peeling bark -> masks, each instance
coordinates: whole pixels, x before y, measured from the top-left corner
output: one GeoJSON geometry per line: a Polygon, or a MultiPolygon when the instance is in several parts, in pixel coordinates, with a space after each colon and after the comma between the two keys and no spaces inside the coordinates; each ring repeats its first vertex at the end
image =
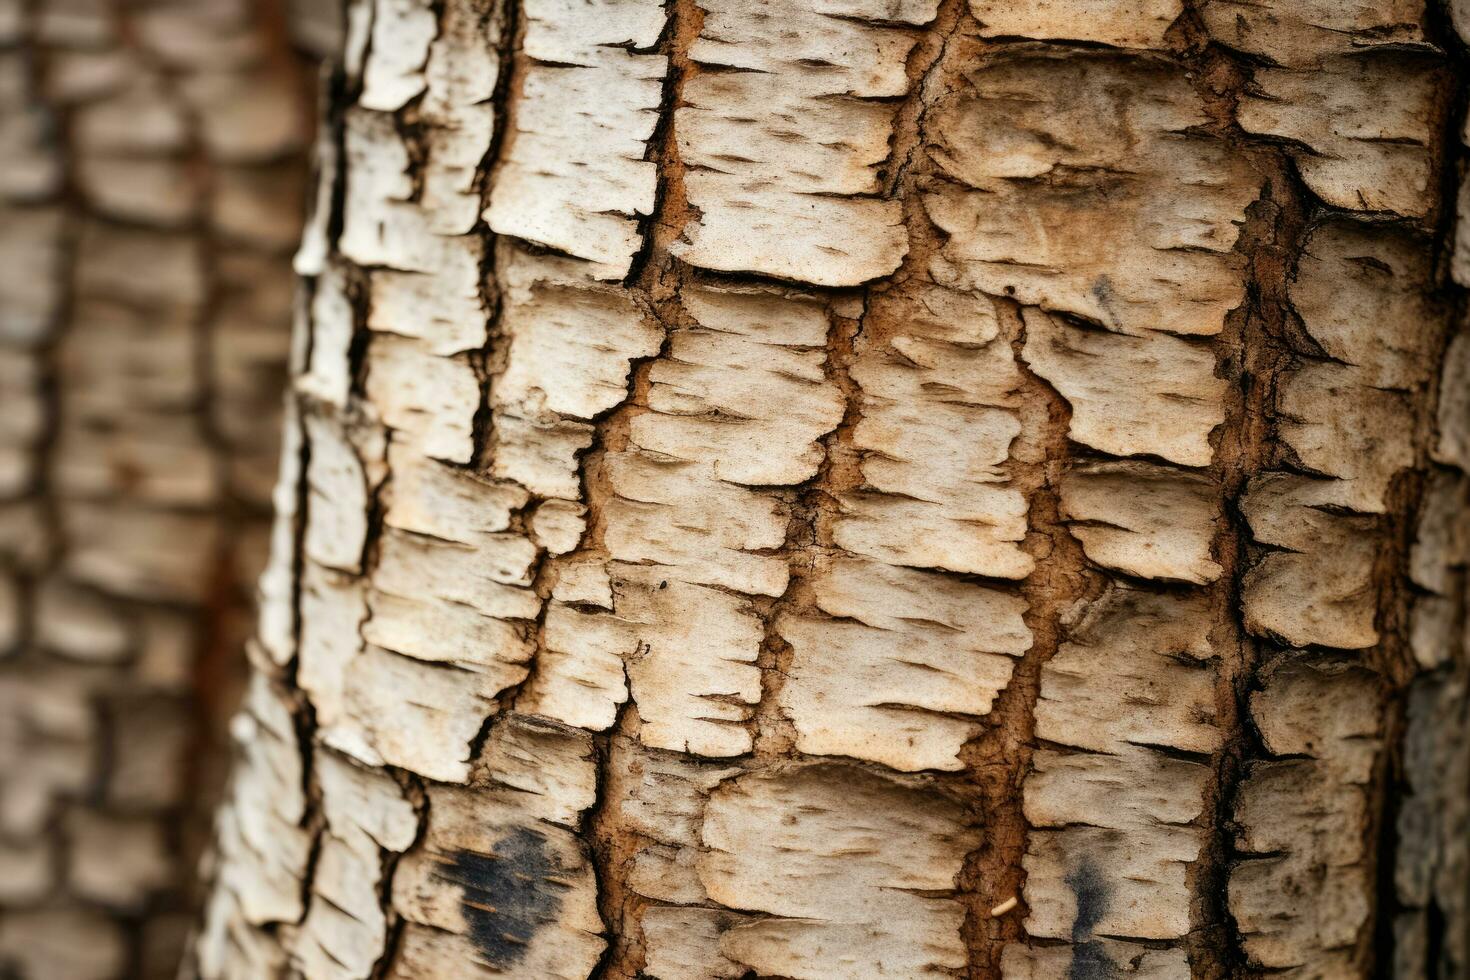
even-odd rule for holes
{"type": "Polygon", "coordinates": [[[319,211],[297,263],[308,287],[253,691],[196,968],[202,976],[853,977],[1031,978],[1463,975],[1464,934],[1467,349],[1448,189],[1459,175],[1460,43],[1437,7],[1269,2],[821,3],[358,0],[328,115],[319,211]]]}

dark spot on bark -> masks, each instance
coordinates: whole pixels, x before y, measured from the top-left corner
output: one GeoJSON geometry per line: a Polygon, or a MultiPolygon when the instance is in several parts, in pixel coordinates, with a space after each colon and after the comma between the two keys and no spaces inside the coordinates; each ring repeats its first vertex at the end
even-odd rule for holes
{"type": "Polygon", "coordinates": [[[462,910],[473,941],[487,963],[502,968],[517,964],[525,955],[529,942],[542,927],[556,921],[564,892],[571,886],[561,879],[565,871],[548,846],[544,835],[528,828],[518,828],[496,844],[491,854],[462,851],[455,853],[453,863],[442,874],[445,879],[463,888],[462,910]]]}
{"type": "Polygon", "coordinates": [[[1108,909],[1110,889],[1092,862],[1085,858],[1064,878],[1076,898],[1076,914],[1071,931],[1071,938],[1076,942],[1087,940],[1108,909]]]}
{"type": "Polygon", "coordinates": [[[1101,942],[1091,941],[1074,946],[1072,964],[1068,973],[1068,980],[1112,980],[1117,976],[1116,967],[1103,949],[1101,942]]]}
{"type": "Polygon", "coordinates": [[[1064,879],[1075,896],[1076,913],[1071,929],[1071,936],[1074,946],[1072,963],[1068,973],[1068,980],[1111,980],[1118,975],[1116,966],[1107,955],[1101,943],[1092,938],[1094,929],[1108,910],[1111,890],[1091,861],[1084,858],[1064,879]]]}
{"type": "Polygon", "coordinates": [[[1427,980],[1440,980],[1444,977],[1455,975],[1455,965],[1453,959],[1447,955],[1446,947],[1447,921],[1443,910],[1436,899],[1431,899],[1426,912],[1426,943],[1425,966],[1427,980]]]}
{"type": "Polygon", "coordinates": [[[1106,274],[1101,274],[1095,280],[1090,291],[1114,327],[1118,327],[1118,319],[1114,307],[1114,302],[1116,295],[1110,279],[1106,274]]]}

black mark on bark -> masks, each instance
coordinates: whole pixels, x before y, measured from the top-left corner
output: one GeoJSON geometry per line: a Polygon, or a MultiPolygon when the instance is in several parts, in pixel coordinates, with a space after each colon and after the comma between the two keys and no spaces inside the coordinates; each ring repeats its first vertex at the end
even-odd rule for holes
{"type": "Polygon", "coordinates": [[[1116,966],[1107,955],[1102,945],[1092,938],[1094,929],[1108,909],[1111,890],[1090,860],[1084,858],[1064,879],[1075,895],[1076,913],[1071,929],[1071,936],[1074,946],[1072,963],[1068,973],[1068,980],[1109,980],[1116,976],[1116,966]]]}
{"type": "Polygon", "coordinates": [[[564,870],[549,848],[544,834],[520,827],[496,844],[492,854],[459,851],[443,877],[463,887],[462,909],[474,943],[487,963],[498,968],[513,966],[525,956],[530,940],[543,926],[555,922],[562,903],[562,893],[570,886],[560,879],[564,870]]]}

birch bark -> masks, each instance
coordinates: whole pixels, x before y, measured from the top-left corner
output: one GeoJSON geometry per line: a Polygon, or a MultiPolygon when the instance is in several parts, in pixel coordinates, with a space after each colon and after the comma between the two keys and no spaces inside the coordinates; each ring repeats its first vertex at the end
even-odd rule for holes
{"type": "Polygon", "coordinates": [[[233,797],[221,812],[211,908],[195,964],[203,977],[849,978],[1466,976],[1466,474],[1470,461],[1463,260],[1448,253],[1463,107],[1462,45],[1438,6],[1254,0],[897,0],[357,0],[327,121],[317,215],[297,262],[310,296],[298,341],[273,549],[233,797]]]}

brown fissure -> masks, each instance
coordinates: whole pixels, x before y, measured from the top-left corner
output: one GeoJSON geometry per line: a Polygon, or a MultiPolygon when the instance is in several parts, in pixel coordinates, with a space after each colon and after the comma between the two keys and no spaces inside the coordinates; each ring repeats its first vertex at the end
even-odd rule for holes
{"type": "MultiPolygon", "coordinates": [[[[672,0],[666,6],[666,24],[655,50],[669,60],[657,121],[644,155],[658,166],[653,213],[640,223],[642,246],[633,257],[623,285],[663,334],[657,353],[630,361],[626,398],[593,420],[592,447],[577,456],[582,500],[587,509],[586,526],[576,553],[606,556],[607,504],[616,493],[606,468],[607,456],[628,449],[632,419],[647,411],[653,365],[669,355],[673,332],[694,325],[679,297],[690,273],[668,250],[692,215],[684,183],[685,169],[678,149],[675,112],[682,103],[684,85],[698,69],[688,53],[703,24],[703,13],[694,0],[672,0]]],[[[646,966],[646,950],[638,923],[650,901],[629,887],[626,880],[639,839],[625,824],[613,784],[627,741],[636,738],[639,721],[626,662],[622,679],[628,697],[618,706],[613,726],[595,737],[597,798],[583,818],[597,885],[597,909],[607,931],[607,946],[593,974],[599,980],[632,980],[646,966]]]]}
{"type": "MultiPolygon", "coordinates": [[[[1073,451],[1068,432],[1071,408],[1052,386],[1033,371],[1025,360],[1025,329],[1018,304],[1004,296],[991,296],[1001,321],[1001,342],[1010,346],[1021,381],[1013,396],[1021,427],[1006,467],[1007,482],[1026,498],[1027,531],[1021,547],[1035,562],[1035,571],[1018,583],[988,583],[1016,589],[1028,605],[1023,617],[1032,637],[1029,649],[1015,661],[1010,680],[980,722],[979,732],[960,749],[961,772],[937,776],[937,783],[965,804],[967,817],[984,832],[979,845],[967,855],[956,881],[956,895],[965,910],[962,934],[968,964],[956,974],[971,980],[1000,980],[1003,947],[1025,939],[1024,857],[1030,828],[1022,810],[1022,785],[1036,747],[1035,716],[1042,667],[1058,650],[1064,618],[1077,603],[1101,592],[1103,578],[1087,561],[1061,519],[1058,481],[1073,451]]],[[[964,0],[941,0],[936,19],[909,59],[909,75],[914,88],[898,112],[888,193],[902,200],[910,248],[899,271],[867,292],[902,291],[908,282],[923,282],[944,238],[920,202],[926,185],[940,178],[924,150],[928,113],[938,100],[965,84],[961,73],[974,70],[1006,45],[978,40],[978,25],[964,0]]],[[[860,340],[874,346],[894,327],[864,318],[860,340]]]]}
{"type": "Polygon", "coordinates": [[[1209,832],[1199,858],[1188,871],[1193,903],[1188,943],[1191,964],[1202,978],[1236,976],[1246,969],[1246,956],[1228,904],[1229,877],[1238,858],[1233,838],[1233,801],[1249,762],[1265,752],[1249,721],[1249,701],[1262,655],[1260,641],[1246,631],[1242,616],[1244,576],[1259,548],[1251,539],[1239,506],[1250,480],[1279,464],[1281,452],[1272,423],[1279,376],[1291,366],[1288,288],[1308,221],[1310,196],[1279,149],[1244,132],[1236,120],[1240,97],[1249,81],[1249,69],[1209,39],[1191,10],[1171,30],[1177,55],[1187,66],[1216,135],[1251,154],[1254,168],[1262,175],[1263,194],[1247,212],[1235,249],[1246,257],[1245,303],[1227,316],[1223,333],[1216,339],[1220,375],[1229,381],[1224,424],[1219,428],[1212,472],[1222,494],[1223,520],[1212,550],[1223,571],[1212,591],[1217,616],[1210,639],[1219,653],[1216,710],[1223,738],[1212,765],[1201,815],[1209,832]]]}
{"type": "Polygon", "coordinates": [[[975,820],[987,830],[984,842],[966,860],[958,885],[967,914],[963,933],[970,958],[965,980],[999,980],[1004,945],[1025,939],[1022,923],[1026,911],[1024,858],[1031,829],[1023,811],[1023,783],[1036,747],[1035,716],[1042,667],[1058,651],[1067,615],[1081,602],[1100,594],[1105,579],[1089,565],[1061,517],[1058,482],[1068,460],[1070,407],[1057,392],[1031,370],[1024,357],[1025,331],[1017,304],[997,299],[1023,381],[1018,397],[1022,419],[1021,446],[1013,448],[1012,478],[1028,498],[1028,533],[1022,545],[1038,566],[1022,584],[1021,593],[1027,601],[1026,624],[1032,634],[1032,645],[1016,663],[1010,683],[995,701],[981,733],[962,749],[975,820]],[[1015,898],[1018,905],[998,917],[991,913],[1015,898]]]}
{"type": "MultiPolygon", "coordinates": [[[[1240,862],[1268,855],[1241,856],[1235,845],[1234,805],[1246,773],[1269,756],[1250,720],[1249,696],[1260,688],[1259,671],[1264,664],[1303,654],[1251,636],[1242,620],[1244,572],[1271,547],[1252,541],[1239,505],[1250,479],[1271,471],[1303,470],[1275,432],[1276,394],[1281,377],[1307,357],[1327,357],[1301,327],[1288,293],[1308,234],[1323,221],[1347,214],[1324,203],[1309,189],[1280,141],[1247,133],[1238,122],[1239,104],[1251,83],[1252,63],[1207,37],[1193,1],[1171,32],[1175,54],[1187,65],[1217,133],[1248,153],[1264,179],[1264,194],[1250,210],[1235,249],[1248,257],[1247,302],[1231,314],[1218,344],[1222,374],[1232,382],[1213,468],[1224,494],[1226,520],[1213,549],[1225,572],[1216,590],[1219,612],[1213,640],[1218,651],[1234,651],[1221,659],[1218,707],[1225,740],[1217,756],[1204,810],[1212,834],[1190,874],[1194,903],[1189,949],[1195,975],[1209,978],[1237,976],[1248,969],[1248,959],[1227,902],[1230,875],[1240,862]]],[[[1369,923],[1359,934],[1356,959],[1376,976],[1390,976],[1394,947],[1395,788],[1404,727],[1404,695],[1413,672],[1408,645],[1407,561],[1417,519],[1434,397],[1421,400],[1414,439],[1418,468],[1398,475],[1387,498],[1386,540],[1374,572],[1380,641],[1363,659],[1392,690],[1383,729],[1383,745],[1367,795],[1371,801],[1363,848],[1377,892],[1369,923]]],[[[1457,146],[1450,117],[1443,138],[1445,147],[1457,146]]],[[[1345,658],[1306,653],[1326,661],[1345,658]]],[[[1442,210],[1439,242],[1446,237],[1442,210]]],[[[1434,363],[1443,362],[1443,343],[1434,363]]]]}

